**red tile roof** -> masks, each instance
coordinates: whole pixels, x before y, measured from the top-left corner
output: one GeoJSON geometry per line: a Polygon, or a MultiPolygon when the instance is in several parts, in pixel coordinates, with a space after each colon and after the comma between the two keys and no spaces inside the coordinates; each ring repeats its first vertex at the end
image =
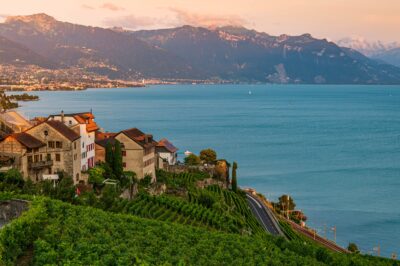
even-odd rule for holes
{"type": "Polygon", "coordinates": [[[158,142],[156,147],[158,148],[156,149],[165,149],[171,153],[173,153],[177,151],[179,149],[177,148],[170,142],[165,138],[164,138],[158,142]]]}
{"type": "Polygon", "coordinates": [[[49,120],[44,122],[53,128],[60,133],[69,140],[71,141],[75,141],[76,139],[80,138],[79,134],[78,134],[74,131],[62,123],[63,122],[53,120],[49,120]]]}
{"type": "Polygon", "coordinates": [[[20,133],[15,133],[8,136],[9,137],[13,138],[23,145],[24,146],[32,149],[42,147],[46,145],[46,144],[32,136],[31,135],[24,132],[20,133]]]}
{"type": "Polygon", "coordinates": [[[158,143],[153,140],[153,136],[152,135],[143,133],[143,132],[136,128],[132,128],[130,129],[124,130],[117,134],[119,134],[123,133],[124,134],[137,143],[142,146],[146,148],[154,146],[158,143]]]}

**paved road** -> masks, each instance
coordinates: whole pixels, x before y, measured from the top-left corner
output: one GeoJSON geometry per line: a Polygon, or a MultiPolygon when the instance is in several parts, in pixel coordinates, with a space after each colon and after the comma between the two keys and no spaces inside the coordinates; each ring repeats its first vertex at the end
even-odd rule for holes
{"type": "Polygon", "coordinates": [[[273,219],[269,209],[265,207],[263,203],[261,202],[255,197],[249,194],[246,194],[249,205],[253,213],[262,225],[264,229],[273,235],[283,235],[279,227],[275,221],[273,219]]]}

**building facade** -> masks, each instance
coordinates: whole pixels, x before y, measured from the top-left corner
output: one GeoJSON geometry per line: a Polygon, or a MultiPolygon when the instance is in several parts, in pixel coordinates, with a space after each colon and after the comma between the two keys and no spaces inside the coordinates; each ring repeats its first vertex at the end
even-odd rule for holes
{"type": "Polygon", "coordinates": [[[147,175],[151,175],[153,182],[156,177],[156,156],[155,149],[156,143],[153,139],[152,135],[146,134],[136,128],[124,130],[117,133],[105,133],[97,135],[96,146],[96,162],[105,162],[105,149],[108,142],[114,144],[116,140],[120,142],[122,151],[123,169],[125,171],[130,171],[135,172],[138,179],[142,179],[147,175]]]}
{"type": "Polygon", "coordinates": [[[80,136],[62,123],[58,121],[45,121],[21,133],[16,133],[6,136],[0,143],[0,151],[3,156],[8,156],[11,160],[14,168],[16,168],[21,172],[25,179],[30,179],[35,182],[43,180],[43,175],[54,174],[60,172],[64,172],[72,177],[75,183],[88,182],[81,175],[80,136]]]}
{"type": "Polygon", "coordinates": [[[156,147],[156,151],[158,158],[165,162],[169,165],[175,165],[177,162],[177,153],[178,149],[169,141],[165,138],[164,138],[157,143],[156,147]]]}
{"type": "Polygon", "coordinates": [[[59,115],[50,115],[49,120],[61,121],[65,125],[73,130],[78,133],[81,138],[80,153],[81,151],[81,170],[85,171],[95,166],[95,136],[96,132],[99,128],[94,120],[94,115],[90,112],[66,114],[62,111],[59,115]]]}

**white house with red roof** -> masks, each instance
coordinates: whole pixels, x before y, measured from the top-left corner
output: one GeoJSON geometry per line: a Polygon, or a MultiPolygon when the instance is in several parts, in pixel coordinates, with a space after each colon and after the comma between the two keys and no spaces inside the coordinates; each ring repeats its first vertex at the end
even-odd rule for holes
{"type": "Polygon", "coordinates": [[[161,159],[167,162],[168,162],[169,165],[175,165],[177,162],[177,153],[178,149],[169,141],[165,138],[163,138],[157,143],[156,148],[156,152],[161,159]]]}
{"type": "Polygon", "coordinates": [[[96,132],[99,128],[94,120],[95,116],[90,112],[77,113],[65,114],[62,110],[61,113],[56,115],[51,115],[48,120],[54,120],[63,122],[67,126],[73,130],[81,136],[81,170],[85,171],[95,166],[95,136],[96,132]]]}

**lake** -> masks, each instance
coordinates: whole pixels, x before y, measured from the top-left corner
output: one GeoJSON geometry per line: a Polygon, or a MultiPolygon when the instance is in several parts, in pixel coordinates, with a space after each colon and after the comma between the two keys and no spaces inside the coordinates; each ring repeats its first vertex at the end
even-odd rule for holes
{"type": "MultiPolygon", "coordinates": [[[[243,187],[252,187],[274,200],[286,192],[294,198],[298,208],[304,211],[308,217],[308,224],[316,228],[323,236],[323,228],[337,226],[337,242],[344,247],[350,242],[355,242],[363,252],[367,253],[379,245],[383,256],[390,256],[392,252],[400,253],[400,86],[274,85],[176,85],[171,86],[152,86],[145,88],[107,89],[92,89],[74,92],[33,92],[41,97],[39,102],[25,102],[20,110],[28,117],[45,116],[63,110],[67,113],[93,110],[99,125],[107,131],[116,131],[134,126],[154,135],[156,139],[167,138],[180,148],[181,155],[186,149],[195,152],[210,147],[216,150],[220,158],[238,162],[239,184],[243,187]]],[[[326,235],[333,240],[333,234],[330,230],[326,235]]]]}

